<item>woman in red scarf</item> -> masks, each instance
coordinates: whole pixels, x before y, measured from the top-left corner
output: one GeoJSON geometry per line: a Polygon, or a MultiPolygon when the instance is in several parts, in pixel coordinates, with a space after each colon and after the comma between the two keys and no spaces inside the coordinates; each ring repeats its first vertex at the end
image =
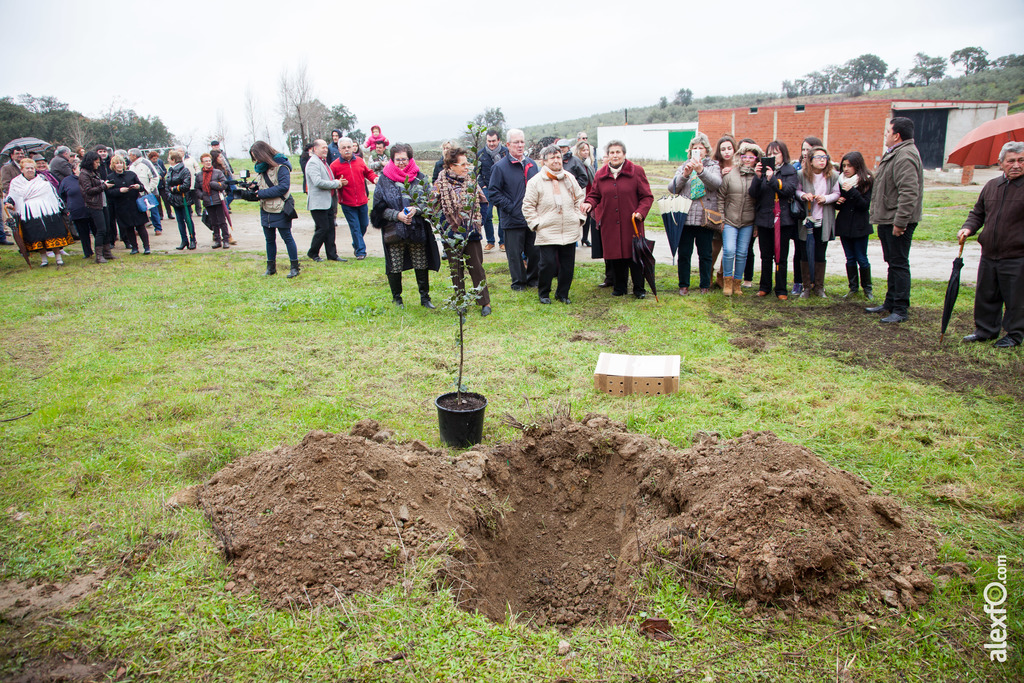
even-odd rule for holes
{"type": "Polygon", "coordinates": [[[227,178],[220,169],[214,168],[211,154],[205,152],[200,158],[202,165],[197,184],[197,191],[208,213],[209,219],[209,226],[213,233],[213,249],[224,248],[229,248],[229,237],[226,213],[221,192],[227,188],[227,178]]]}
{"type": "Polygon", "coordinates": [[[428,270],[438,271],[440,267],[440,254],[431,228],[417,207],[426,203],[430,190],[427,178],[416,165],[411,146],[397,142],[389,151],[390,160],[383,170],[375,188],[370,219],[373,226],[381,230],[386,259],[386,272],[395,305],[404,307],[402,296],[402,272],[412,268],[415,272],[422,306],[429,309],[435,308],[430,299],[428,270]]]}

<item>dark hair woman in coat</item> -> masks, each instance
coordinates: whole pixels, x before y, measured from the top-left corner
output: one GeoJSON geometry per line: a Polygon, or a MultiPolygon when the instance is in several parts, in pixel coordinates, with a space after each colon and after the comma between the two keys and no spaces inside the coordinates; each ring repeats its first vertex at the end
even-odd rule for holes
{"type": "Polygon", "coordinates": [[[868,240],[873,231],[869,216],[869,209],[873,179],[860,152],[852,151],[842,157],[840,179],[840,198],[836,201],[837,209],[835,224],[836,235],[839,236],[847,259],[846,264],[849,286],[849,291],[844,298],[855,295],[862,286],[864,295],[868,300],[873,300],[873,292],[870,263],[867,254],[868,240]]]}
{"type": "Polygon", "coordinates": [[[765,151],[766,157],[774,157],[774,167],[762,165],[760,161],[755,165],[755,179],[751,184],[748,194],[756,200],[755,225],[758,230],[758,240],[761,256],[761,272],[758,296],[766,296],[772,292],[772,272],[776,273],[774,293],[780,301],[788,299],[787,266],[790,244],[796,237],[797,224],[790,210],[792,200],[799,186],[799,178],[796,170],[790,163],[789,151],[784,142],[776,140],[768,144],[765,151]]]}
{"type": "Polygon", "coordinates": [[[148,221],[146,214],[138,209],[136,201],[146,190],[136,173],[128,169],[125,161],[120,155],[114,155],[111,159],[110,168],[107,178],[108,187],[106,191],[109,206],[115,218],[122,241],[131,248],[130,255],[139,254],[138,238],[141,238],[145,254],[151,254],[148,233],[145,227],[148,221]]]}
{"type": "Polygon", "coordinates": [[[279,153],[264,141],[256,141],[249,150],[251,159],[255,162],[256,180],[258,186],[257,197],[260,203],[261,226],[263,227],[267,250],[267,267],[265,275],[276,275],[276,257],[277,251],[276,234],[280,234],[288,253],[291,267],[287,277],[292,278],[298,276],[300,272],[296,245],[291,232],[292,214],[287,208],[290,203],[292,212],[295,206],[287,201],[291,198],[290,187],[291,166],[286,156],[279,153]]]}

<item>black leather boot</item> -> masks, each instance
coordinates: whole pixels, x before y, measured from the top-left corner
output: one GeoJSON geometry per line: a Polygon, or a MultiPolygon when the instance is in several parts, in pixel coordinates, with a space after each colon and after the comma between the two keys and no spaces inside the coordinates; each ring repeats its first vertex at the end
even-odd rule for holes
{"type": "Polygon", "coordinates": [[[431,301],[429,293],[429,278],[428,271],[425,269],[421,270],[416,268],[415,272],[422,306],[429,309],[435,309],[436,307],[431,301]]]}
{"type": "Polygon", "coordinates": [[[848,280],[849,291],[842,298],[847,299],[857,294],[859,290],[859,279],[858,268],[856,264],[847,264],[846,269],[848,280]]]}
{"type": "Polygon", "coordinates": [[[190,232],[189,239],[188,249],[193,250],[197,249],[197,244],[195,235],[194,231],[190,232]]]}
{"type": "Polygon", "coordinates": [[[873,300],[873,289],[871,275],[871,266],[861,266],[859,270],[860,276],[860,284],[863,288],[865,298],[869,300],[873,300]]]}
{"type": "Polygon", "coordinates": [[[400,273],[387,273],[387,277],[389,285],[393,298],[393,303],[400,308],[404,308],[404,304],[402,298],[402,277],[400,273]]]}
{"type": "Polygon", "coordinates": [[[266,272],[263,274],[266,276],[276,275],[277,271],[276,266],[276,261],[272,260],[268,260],[267,263],[266,272]]]}
{"type": "Polygon", "coordinates": [[[290,261],[290,270],[286,278],[294,278],[300,274],[300,269],[298,261],[290,261]]]}

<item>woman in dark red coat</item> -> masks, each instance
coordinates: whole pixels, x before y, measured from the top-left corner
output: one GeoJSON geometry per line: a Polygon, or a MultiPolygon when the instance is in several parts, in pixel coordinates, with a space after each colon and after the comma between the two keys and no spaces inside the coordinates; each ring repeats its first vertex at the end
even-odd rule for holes
{"type": "Polygon", "coordinates": [[[613,270],[613,296],[625,296],[629,275],[633,280],[633,292],[637,299],[645,298],[644,280],[641,267],[632,261],[633,220],[635,221],[641,237],[645,235],[643,223],[654,199],[644,169],[626,159],[626,147],[621,141],[613,140],[607,146],[608,163],[598,171],[581,208],[585,214],[593,210],[600,233],[604,256],[613,270]]]}

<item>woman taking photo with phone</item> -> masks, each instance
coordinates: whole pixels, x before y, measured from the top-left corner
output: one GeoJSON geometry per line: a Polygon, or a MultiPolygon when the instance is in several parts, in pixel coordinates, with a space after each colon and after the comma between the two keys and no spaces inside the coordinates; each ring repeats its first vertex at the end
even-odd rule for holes
{"type": "Polygon", "coordinates": [[[797,196],[809,206],[807,218],[798,229],[799,238],[802,244],[801,266],[804,288],[799,298],[807,298],[812,294],[808,285],[813,285],[813,296],[827,298],[824,288],[827,243],[835,238],[835,215],[836,201],[840,198],[839,175],[834,171],[828,151],[823,146],[815,146],[810,150],[807,160],[800,172],[801,187],[797,196]]]}
{"type": "Polygon", "coordinates": [[[798,172],[790,163],[789,151],[784,142],[776,140],[767,145],[765,158],[761,159],[755,167],[755,179],[751,184],[749,192],[756,202],[755,225],[758,229],[758,240],[761,257],[761,272],[758,296],[766,296],[772,292],[773,270],[775,274],[775,294],[779,300],[788,300],[787,275],[787,265],[790,241],[796,236],[796,223],[789,208],[799,186],[798,172]]]}
{"type": "Polygon", "coordinates": [[[858,293],[859,288],[863,288],[865,299],[873,300],[873,292],[870,263],[867,254],[868,240],[873,231],[869,218],[869,208],[873,178],[867,169],[863,156],[857,150],[845,154],[841,161],[840,196],[836,203],[835,232],[840,238],[846,257],[846,269],[850,291],[843,298],[848,298],[858,293]]]}
{"type": "Polygon", "coordinates": [[[680,297],[688,295],[691,281],[691,263],[694,244],[697,248],[699,272],[699,294],[707,294],[710,288],[713,265],[713,241],[716,237],[721,241],[720,232],[707,223],[705,214],[707,210],[718,211],[718,189],[721,185],[722,179],[718,161],[711,157],[710,140],[702,133],[698,133],[690,143],[688,153],[689,160],[679,168],[668,187],[668,192],[690,198],[691,204],[685,219],[678,247],[678,280],[680,297]]]}
{"type": "Polygon", "coordinates": [[[763,152],[756,144],[745,142],[740,144],[738,152],[740,163],[724,175],[718,193],[724,219],[724,224],[722,237],[723,293],[728,296],[741,294],[742,276],[754,227],[755,203],[749,192],[751,184],[755,178],[754,168],[763,152]]]}

